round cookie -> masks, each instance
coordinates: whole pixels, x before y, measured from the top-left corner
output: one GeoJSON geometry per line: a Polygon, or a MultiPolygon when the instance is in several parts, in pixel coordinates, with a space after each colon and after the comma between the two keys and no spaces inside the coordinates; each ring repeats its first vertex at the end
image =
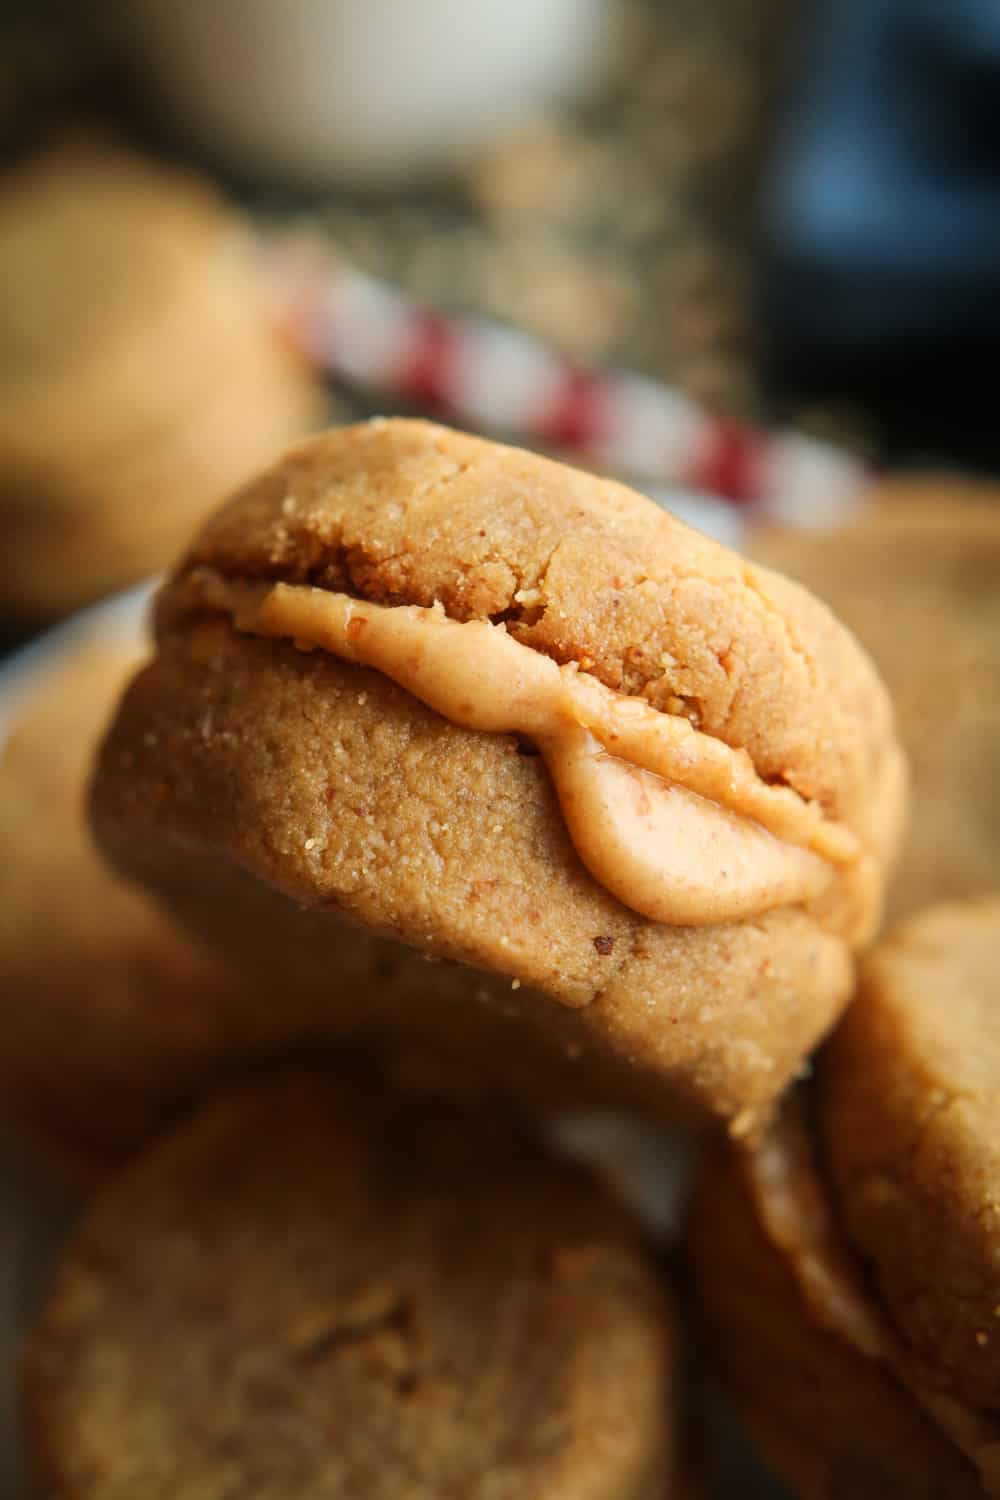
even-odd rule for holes
{"type": "Polygon", "coordinates": [[[810,1297],[809,1264],[802,1244],[779,1234],[759,1211],[760,1162],[749,1164],[734,1152],[718,1152],[702,1173],[693,1201],[688,1236],[698,1303],[698,1328],[713,1372],[719,1377],[763,1460],[799,1500],[880,1500],[899,1495],[911,1500],[974,1500],[984,1494],[973,1466],[885,1364],[860,1349],[835,1326],[846,1280],[848,1305],[856,1292],[853,1278],[836,1278],[824,1314],[817,1310],[815,1287],[810,1297]]]}
{"type": "Polygon", "coordinates": [[[1000,1410],[1000,898],[938,907],[910,919],[891,934],[863,963],[858,997],[823,1055],[823,1138],[846,1229],[874,1270],[882,1298],[897,1328],[938,1380],[971,1405],[1000,1410]]]}
{"type": "Polygon", "coordinates": [[[429,956],[451,961],[442,981],[471,1033],[471,994],[534,1020],[601,1085],[635,1102],[753,1129],[850,994],[852,950],[871,933],[903,810],[905,776],[886,695],[868,660],[826,609],[792,584],[747,564],[626,489],[536,457],[418,422],[376,421],[301,444],[214,516],[158,599],[156,659],[130,688],[101,756],[93,802],[97,834],[113,859],[232,951],[327,996],[331,1025],[356,1024],[357,1000],[340,983],[357,939],[380,944],[402,1004],[429,956]]]}
{"type": "Polygon", "coordinates": [[[245,230],[210,187],[191,175],[157,165],[110,143],[72,138],[8,171],[0,184],[0,527],[0,608],[26,616],[46,615],[163,567],[207,509],[280,445],[317,424],[324,410],[318,390],[270,333],[254,251],[245,230]]]}
{"type": "Polygon", "coordinates": [[[933,908],[905,922],[862,961],[857,999],[822,1052],[816,1079],[787,1101],[780,1119],[752,1150],[733,1152],[709,1168],[696,1196],[690,1245],[712,1356],[771,1461],[805,1496],[911,1494],[934,1496],[1000,1495],[1000,1414],[995,1345],[1000,1295],[997,1237],[1000,1167],[996,1147],[997,1079],[995,956],[1000,929],[1000,899],[982,899],[933,908]],[[833,1478],[862,1453],[871,1457],[871,1477],[833,1478]]]}
{"type": "Polygon", "coordinates": [[[493,1114],[461,1114],[438,1104],[361,1088],[334,1077],[291,1075],[219,1101],[104,1189],[66,1249],[24,1363],[24,1402],[30,1466],[38,1486],[72,1500],[111,1500],[140,1493],[152,1500],[241,1492],[261,1497],[434,1497],[656,1500],[671,1493],[673,1336],[659,1277],[643,1256],[629,1220],[584,1172],[547,1157],[493,1114]]]}
{"type": "Polygon", "coordinates": [[[105,866],[93,845],[83,815],[85,785],[99,734],[141,652],[137,642],[96,631],[85,636],[27,689],[0,757],[0,991],[4,998],[0,1052],[0,1114],[13,1151],[27,1151],[33,1163],[73,1163],[76,1181],[99,1174],[227,1072],[303,1039],[311,1031],[308,1013],[279,1005],[280,995],[230,968],[219,956],[174,927],[155,903],[105,866]]]}
{"type": "Polygon", "coordinates": [[[899,732],[911,763],[914,815],[888,899],[890,914],[898,916],[932,902],[969,896],[995,886],[1000,878],[1000,801],[994,793],[1000,765],[1000,590],[1000,488],[943,475],[889,479],[875,488],[862,512],[835,532],[819,535],[767,529],[750,536],[749,549],[753,557],[799,580],[827,602],[870,651],[893,696],[899,732]]]}

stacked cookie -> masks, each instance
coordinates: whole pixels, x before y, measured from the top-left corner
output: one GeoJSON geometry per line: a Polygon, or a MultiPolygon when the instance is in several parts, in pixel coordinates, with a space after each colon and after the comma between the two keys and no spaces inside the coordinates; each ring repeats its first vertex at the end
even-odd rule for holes
{"type": "Polygon", "coordinates": [[[810,1500],[874,1500],[893,1494],[949,1500],[1000,1493],[1000,1392],[996,1372],[1000,1307],[1000,1173],[995,1124],[1000,1081],[998,1046],[1000,899],[982,893],[997,885],[1000,845],[995,787],[1000,753],[997,574],[1000,518],[990,486],[931,477],[884,482],[861,515],[832,535],[812,540],[764,530],[753,539],[754,554],[791,571],[822,592],[868,644],[891,689],[912,768],[914,815],[890,898],[891,911],[907,914],[861,963],[855,1001],[820,1054],[815,1076],[792,1092],[760,1143],[711,1155],[696,1193],[689,1240],[705,1346],[765,1457],[796,1493],[810,1500]]]}
{"type": "MultiPolygon", "coordinates": [[[[393,1051],[398,1019],[425,1044],[455,1047],[455,1074],[495,1075],[495,1012],[514,1014],[521,1035],[546,1043],[552,1094],[610,1099],[751,1134],[851,995],[853,953],[871,937],[902,822],[906,778],[887,695],[869,659],[823,605],[779,576],[752,566],[620,485],[422,422],[375,421],[303,443],[211,517],[157,599],[155,659],[131,684],[100,755],[92,802],[96,834],[110,860],[252,971],[325,999],[331,1029],[377,1029],[393,1051]]],[[[516,1044],[500,1084],[522,1094],[516,1044]]],[[[547,1092],[533,1065],[528,1086],[547,1092]]]]}
{"type": "MultiPolygon", "coordinates": [[[[149,951],[170,949],[154,990],[105,943],[93,971],[118,1012],[58,984],[14,1034],[10,1118],[77,1138],[88,1095],[118,1158],[178,1121],[97,1192],[59,1267],[24,1366],[28,1448],[39,1487],[71,1500],[150,1494],[649,1497],[679,1493],[673,1334],[661,1269],[606,1186],[543,1148],[537,1128],[561,1108],[604,1105],[711,1128],[729,1142],[701,1179],[690,1238],[706,1338],[769,1458],[804,1496],[989,1493],[993,1254],[988,954],[1000,917],[986,904],[923,918],[871,954],[907,810],[907,774],[889,696],[871,659],[827,608],[799,586],[706,540],[622,486],[421,422],[377,421],[301,443],[207,520],[157,598],[154,652],[109,715],[113,671],[64,775],[77,820],[97,719],[109,718],[88,801],[106,870],[84,876],[149,951]],[[817,1082],[795,1083],[829,1034],[817,1082]],[[264,1065],[306,1050],[309,1070],[264,1065]],[[72,1028],[78,1065],[52,1045],[72,1028]]],[[[83,960],[91,925],[66,900],[54,909],[56,940],[83,960]]],[[[5,776],[43,778],[47,754],[19,755],[12,739],[5,776]]],[[[54,820],[58,797],[42,792],[37,817],[54,820]]]]}
{"type": "Polygon", "coordinates": [[[708,1346],[762,1451],[797,1494],[873,1500],[895,1494],[950,1500],[1000,1493],[1000,1411],[997,1354],[1000,1344],[1000,1157],[997,1146],[1000,901],[986,899],[932,908],[905,922],[863,963],[858,997],[822,1057],[817,1081],[793,1099],[763,1141],[751,1152],[721,1154],[707,1167],[695,1201],[691,1242],[708,1346]]]}
{"type": "Polygon", "coordinates": [[[0,554],[0,613],[32,619],[52,614],[164,567],[211,504],[281,445],[322,422],[323,402],[305,373],[277,343],[268,323],[254,250],[240,221],[200,179],[148,162],[123,148],[91,140],[69,140],[29,159],[0,179],[0,519],[5,543],[0,554]]]}

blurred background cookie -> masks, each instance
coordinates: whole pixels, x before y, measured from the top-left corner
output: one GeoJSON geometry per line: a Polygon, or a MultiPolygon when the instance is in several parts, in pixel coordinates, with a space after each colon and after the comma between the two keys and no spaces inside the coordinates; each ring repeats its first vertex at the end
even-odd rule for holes
{"type": "Polygon", "coordinates": [[[0,147],[36,135],[53,120],[90,115],[145,139],[174,140],[201,136],[204,165],[217,166],[220,153],[240,163],[236,189],[253,212],[281,220],[303,205],[287,184],[294,172],[354,179],[309,196],[309,214],[338,253],[436,307],[486,312],[548,338],[578,358],[614,360],[670,380],[726,409],[746,413],[757,403],[749,350],[749,250],[752,212],[784,51],[798,11],[792,0],[712,0],[664,5],[657,0],[560,0],[544,8],[436,0],[425,16],[428,45],[413,49],[402,26],[386,22],[393,9],[361,0],[295,0],[280,21],[259,5],[229,66],[234,95],[209,92],[229,60],[205,55],[205,32],[223,24],[216,9],[147,1],[82,9],[63,0],[12,0],[0,51],[0,147]],[[355,87],[368,82],[368,95],[347,136],[321,133],[339,102],[317,98],[317,82],[344,65],[322,50],[338,27],[355,33],[355,87]],[[464,53],[495,49],[501,8],[506,31],[497,56],[473,56],[468,76],[502,92],[492,134],[484,139],[484,87],[471,96],[455,76],[464,53]],[[258,69],[275,104],[254,117],[242,91],[258,69]],[[273,66],[278,55],[302,81],[297,94],[273,66]],[[530,35],[534,46],[510,74],[513,49],[530,35]],[[318,17],[310,49],[302,39],[310,10],[318,17]],[[412,170],[415,158],[438,169],[432,181],[412,170]],[[220,140],[219,117],[233,115],[230,140],[220,140]],[[440,67],[446,57],[451,72],[442,91],[440,67]],[[510,117],[510,101],[531,104],[510,117]],[[400,75],[399,89],[380,86],[400,75]]]}
{"type": "Polygon", "coordinates": [[[887,479],[871,492],[865,505],[839,529],[810,534],[774,528],[751,531],[748,546],[753,557],[796,578],[825,600],[870,651],[893,696],[899,732],[910,759],[914,808],[896,879],[889,892],[889,912],[901,915],[933,901],[970,895],[994,885],[1000,876],[1000,543],[1000,488],[941,474],[887,479]]]}
{"type": "Polygon", "coordinates": [[[71,1500],[248,1493],[262,1498],[348,1496],[354,1500],[451,1494],[493,1500],[564,1496],[584,1500],[669,1500],[677,1454],[674,1424],[675,1338],[661,1274],[645,1254],[633,1223],[585,1171],[550,1157],[496,1112],[469,1112],[356,1085],[338,1076],[294,1074],[217,1101],[177,1135],[162,1142],[100,1194],[67,1248],[27,1354],[24,1410],[34,1482],[71,1500]]]}
{"type": "Polygon", "coordinates": [[[129,674],[142,657],[140,642],[108,631],[82,639],[30,685],[0,757],[0,1125],[10,1150],[62,1175],[69,1168],[85,1179],[127,1153],[220,1077],[309,1033],[301,1008],[294,1017],[276,991],[263,991],[174,928],[154,904],[107,869],[92,846],[83,815],[85,786],[98,736],[129,674]]]}
{"type": "Polygon", "coordinates": [[[248,233],[212,187],[191,175],[157,165],[105,140],[74,138],[29,157],[0,180],[0,609],[24,617],[45,616],[154,571],[170,560],[194,520],[282,443],[322,421],[323,401],[295,357],[282,348],[269,324],[257,262],[248,233]]]}

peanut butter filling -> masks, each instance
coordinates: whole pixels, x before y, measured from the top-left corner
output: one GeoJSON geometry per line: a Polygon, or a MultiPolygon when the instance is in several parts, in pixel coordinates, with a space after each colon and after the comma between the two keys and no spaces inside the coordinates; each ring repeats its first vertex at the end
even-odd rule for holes
{"type": "Polygon", "coordinates": [[[302,650],[320,649],[382,673],[450,722],[473,731],[522,734],[537,746],[551,775],[570,837],[592,876],[629,908],[659,923],[705,926],[760,915],[776,907],[823,898],[840,869],[858,864],[863,855],[857,837],[789,788],[769,785],[758,776],[748,755],[696,730],[686,719],[655,710],[643,700],[617,693],[573,664],[563,665],[512,638],[502,624],[453,621],[440,607],[382,606],[321,589],[280,583],[272,585],[227,580],[206,570],[201,576],[206,602],[225,611],[239,631],[291,641],[302,650]]]}

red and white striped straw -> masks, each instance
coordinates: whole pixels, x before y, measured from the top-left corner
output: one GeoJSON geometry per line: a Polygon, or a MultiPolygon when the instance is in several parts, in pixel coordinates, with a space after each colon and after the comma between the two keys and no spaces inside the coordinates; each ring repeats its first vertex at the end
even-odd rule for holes
{"type": "Polygon", "coordinates": [[[865,465],[847,452],[796,431],[767,431],[715,415],[683,393],[632,372],[582,368],[525,333],[481,317],[447,315],[420,306],[395,287],[344,264],[338,257],[298,245],[277,249],[275,275],[292,310],[286,319],[293,342],[331,378],[378,397],[420,407],[467,427],[580,456],[594,464],[657,488],[713,496],[739,508],[754,506],[793,525],[823,527],[853,506],[869,475],[865,465]]]}

